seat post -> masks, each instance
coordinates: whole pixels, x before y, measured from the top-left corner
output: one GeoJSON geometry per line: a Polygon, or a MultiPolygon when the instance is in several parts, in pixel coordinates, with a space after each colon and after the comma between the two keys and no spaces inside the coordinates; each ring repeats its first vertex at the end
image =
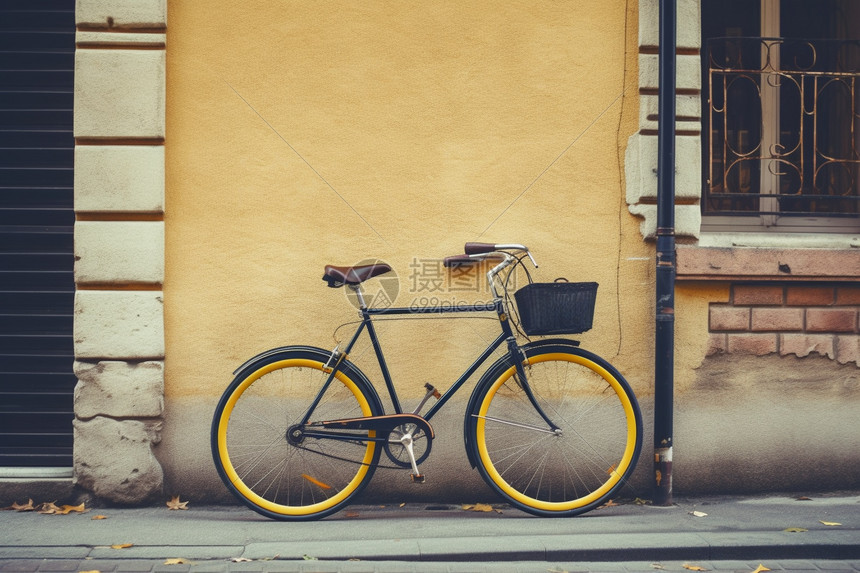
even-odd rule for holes
{"type": "Polygon", "coordinates": [[[363,296],[363,294],[359,283],[354,285],[346,285],[350,288],[355,292],[359,305],[360,310],[366,310],[367,306],[363,296]]]}

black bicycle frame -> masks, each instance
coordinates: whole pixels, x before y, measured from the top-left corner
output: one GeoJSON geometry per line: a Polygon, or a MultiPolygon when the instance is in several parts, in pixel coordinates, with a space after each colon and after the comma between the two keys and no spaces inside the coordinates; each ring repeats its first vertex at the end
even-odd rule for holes
{"type": "Polygon", "coordinates": [[[385,360],[372,318],[381,315],[407,315],[487,312],[496,311],[503,330],[467,369],[442,395],[422,417],[429,421],[441,408],[496,350],[507,339],[514,341],[513,333],[506,315],[501,301],[497,300],[492,303],[469,305],[458,305],[426,307],[361,308],[362,321],[354,335],[344,350],[344,354],[348,355],[361,333],[366,328],[379,364],[383,378],[396,415],[403,413],[395,387],[385,360]]]}
{"type": "Polygon", "coordinates": [[[338,355],[335,350],[332,355],[331,371],[325,383],[300,423],[307,424],[314,410],[334,378],[340,362],[348,356],[364,329],[367,329],[395,414],[404,414],[382,351],[373,322],[372,317],[380,315],[398,315],[441,314],[467,312],[497,312],[502,331],[430,408],[422,417],[428,422],[460,388],[503,343],[507,341],[509,354],[516,367],[521,386],[532,404],[553,431],[559,429],[540,408],[526,380],[525,370],[522,365],[523,359],[520,348],[516,341],[501,299],[496,298],[492,303],[469,305],[458,305],[427,307],[418,307],[360,308],[362,319],[355,333],[343,351],[338,355]]]}

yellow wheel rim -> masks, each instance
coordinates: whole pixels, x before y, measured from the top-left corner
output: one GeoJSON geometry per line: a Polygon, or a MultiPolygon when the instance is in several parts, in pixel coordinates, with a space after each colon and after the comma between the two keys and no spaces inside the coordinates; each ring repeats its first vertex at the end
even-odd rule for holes
{"type": "Polygon", "coordinates": [[[568,511],[586,506],[598,500],[615,487],[632,463],[636,447],[637,437],[637,427],[634,407],[620,382],[605,369],[586,357],[565,353],[546,353],[527,359],[529,365],[547,361],[564,361],[577,363],[588,368],[598,374],[609,383],[622,403],[626,419],[626,448],[618,465],[610,472],[608,480],[600,487],[586,496],[565,502],[550,502],[530,497],[518,491],[505,480],[494,466],[486,447],[486,418],[490,403],[498,390],[515,372],[516,368],[512,366],[497,379],[485,396],[480,408],[476,426],[477,446],[483,466],[494,483],[511,498],[527,506],[546,511],[568,511]]]}
{"type": "MultiPolygon", "coordinates": [[[[229,419],[235,405],[244,392],[257,380],[268,373],[282,368],[305,367],[323,371],[323,364],[318,361],[306,359],[287,359],[266,365],[245,378],[233,392],[225,405],[218,422],[217,437],[218,455],[222,468],[235,488],[247,499],[256,505],[271,512],[284,515],[301,516],[322,512],[336,505],[349,497],[365,478],[375,453],[376,442],[369,442],[363,459],[355,476],[343,489],[333,496],[323,501],[305,506],[287,506],[274,503],[258,495],[245,484],[237,473],[230,459],[227,444],[227,431],[229,419]]],[[[339,370],[335,377],[352,392],[358,402],[364,416],[372,416],[372,411],[365,397],[351,379],[339,370]]],[[[369,437],[375,437],[375,431],[369,431],[369,437]]]]}

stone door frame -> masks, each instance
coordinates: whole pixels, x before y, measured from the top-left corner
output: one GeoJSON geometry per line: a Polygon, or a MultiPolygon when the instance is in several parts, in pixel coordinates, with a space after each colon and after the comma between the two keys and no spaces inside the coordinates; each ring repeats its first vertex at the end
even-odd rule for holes
{"type": "Polygon", "coordinates": [[[74,484],[116,503],[139,503],[161,493],[164,475],[152,448],[158,443],[164,406],[164,321],[163,317],[166,63],[166,0],[77,0],[74,111],[75,160],[75,246],[74,367],[78,380],[74,400],[74,484]]]}

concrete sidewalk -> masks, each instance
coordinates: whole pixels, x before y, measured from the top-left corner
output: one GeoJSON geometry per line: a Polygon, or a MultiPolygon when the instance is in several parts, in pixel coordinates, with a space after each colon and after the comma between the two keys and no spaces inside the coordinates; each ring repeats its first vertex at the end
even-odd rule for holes
{"type": "Polygon", "coordinates": [[[540,519],[502,505],[490,512],[469,511],[454,505],[354,506],[322,521],[302,523],[274,522],[238,506],[189,507],[186,511],[170,511],[166,506],[131,509],[94,509],[82,514],[48,515],[10,511],[0,512],[0,571],[266,571],[585,571],[692,570],[696,566],[708,570],[753,571],[760,563],[772,571],[860,571],[860,495],[855,493],[823,494],[801,501],[789,496],[732,498],[724,497],[677,499],[674,507],[663,508],[631,503],[600,509],[575,519],[540,519]]]}

